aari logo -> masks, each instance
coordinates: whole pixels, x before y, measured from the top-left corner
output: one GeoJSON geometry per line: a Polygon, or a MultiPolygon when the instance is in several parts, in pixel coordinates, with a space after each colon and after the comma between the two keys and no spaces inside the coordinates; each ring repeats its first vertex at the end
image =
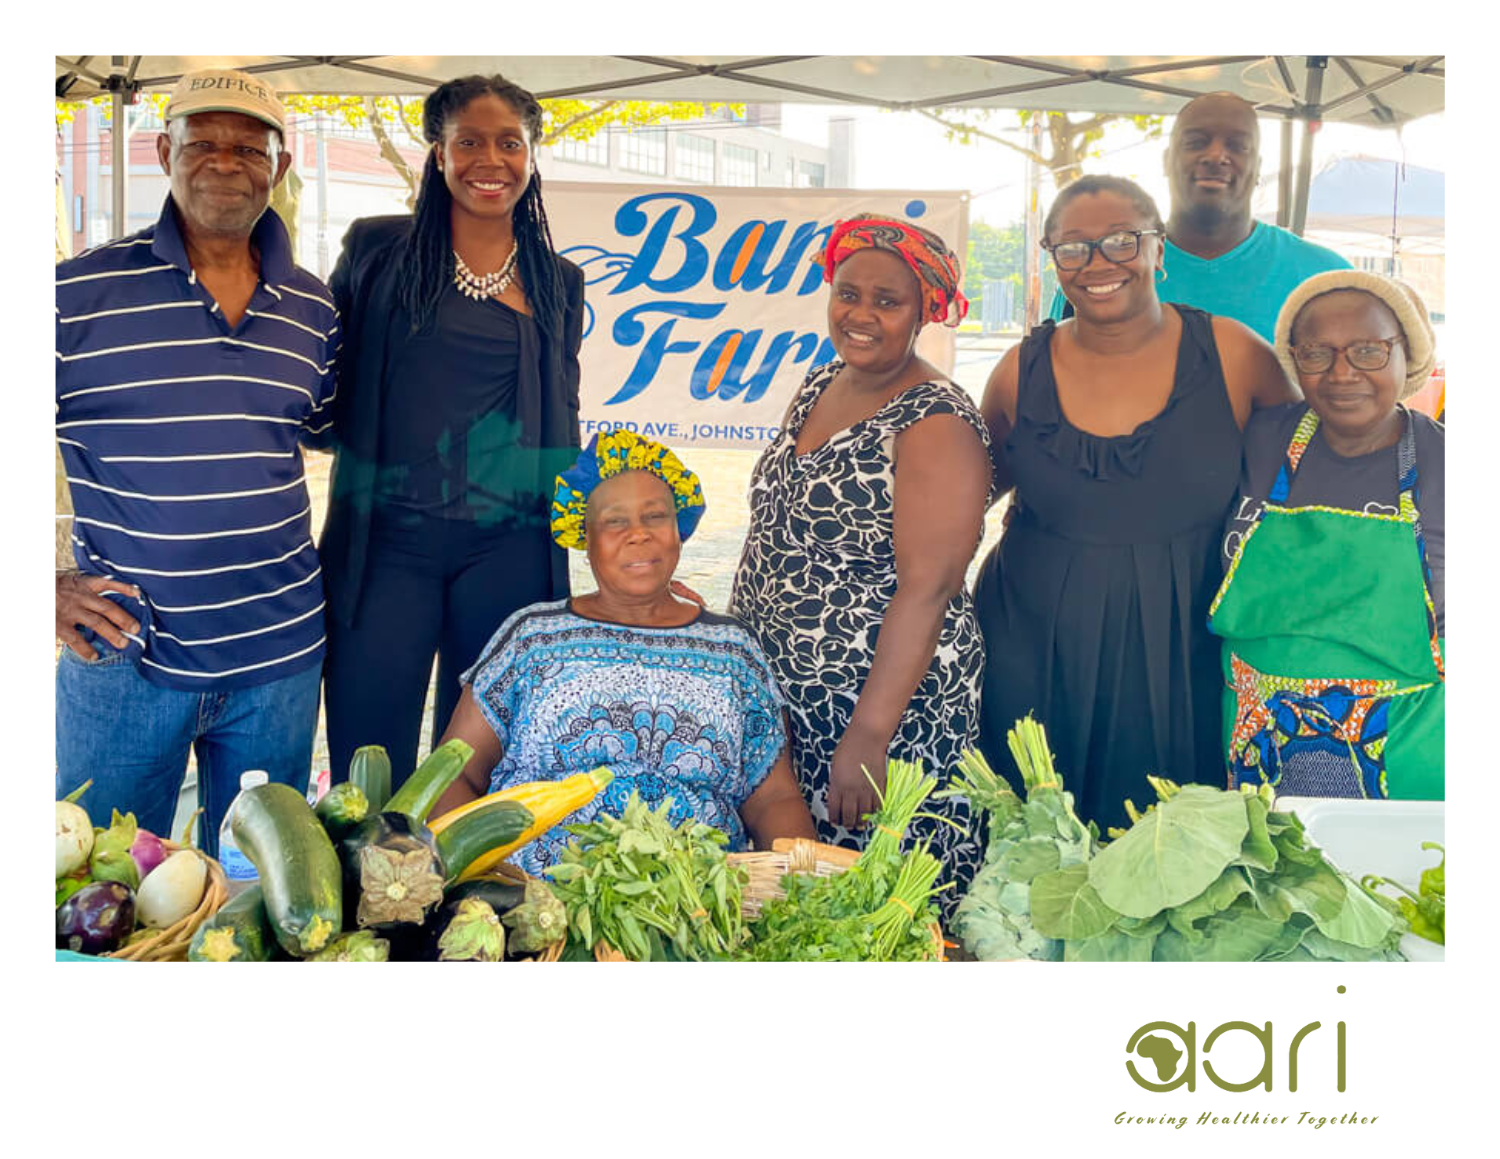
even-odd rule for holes
{"type": "MultiPolygon", "coordinates": [[[[1185,1028],[1168,1021],[1154,1021],[1140,1027],[1128,1039],[1126,1051],[1151,1064],[1158,1082],[1147,1081],[1137,1068],[1135,1059],[1127,1059],[1125,1066],[1133,1081],[1147,1091],[1170,1092],[1184,1085],[1190,1093],[1195,1091],[1198,1057],[1196,1024],[1190,1021],[1185,1028]]],[[[1220,1076],[1206,1057],[1202,1062],[1203,1072],[1214,1085],[1228,1092],[1246,1092],[1260,1084],[1268,1092],[1273,1089],[1274,1053],[1273,1023],[1267,1021],[1262,1028],[1243,1021],[1230,1021],[1215,1027],[1203,1042],[1202,1053],[1207,1056],[1220,1037],[1234,1030],[1251,1034],[1261,1045],[1262,1069],[1245,1082],[1231,1082],[1220,1076]]],[[[1292,1038],[1287,1053],[1287,1079],[1289,1092],[1298,1090],[1298,1051],[1304,1040],[1323,1025],[1319,1020],[1301,1027],[1292,1038]]],[[[1340,1020],[1336,1025],[1337,1043],[1337,1091],[1345,1092],[1346,1024],[1340,1020]]],[[[1336,992],[1344,994],[1347,987],[1339,985],[1336,992]]]]}

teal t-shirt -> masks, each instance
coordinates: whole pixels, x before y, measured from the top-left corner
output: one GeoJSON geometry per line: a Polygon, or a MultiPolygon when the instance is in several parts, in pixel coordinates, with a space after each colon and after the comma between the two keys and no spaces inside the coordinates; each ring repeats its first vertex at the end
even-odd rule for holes
{"type": "MultiPolygon", "coordinates": [[[[1165,243],[1164,267],[1168,278],[1158,283],[1158,293],[1163,301],[1178,302],[1239,321],[1273,343],[1275,323],[1282,305],[1291,292],[1308,277],[1327,270],[1349,268],[1350,263],[1334,251],[1309,242],[1284,229],[1257,221],[1248,238],[1240,245],[1214,259],[1202,259],[1179,248],[1168,239],[1165,243]]],[[[1058,320],[1073,313],[1060,290],[1054,295],[1049,316],[1058,320]]]]}

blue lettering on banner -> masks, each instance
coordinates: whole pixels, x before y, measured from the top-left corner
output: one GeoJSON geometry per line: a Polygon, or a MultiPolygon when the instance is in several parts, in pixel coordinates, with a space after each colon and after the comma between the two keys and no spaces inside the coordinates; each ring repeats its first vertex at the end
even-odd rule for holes
{"type": "MultiPolygon", "coordinates": [[[[766,338],[765,330],[729,327],[707,335],[690,324],[720,317],[730,302],[691,300],[693,292],[807,296],[820,291],[823,269],[809,258],[821,250],[833,227],[816,221],[750,220],[737,225],[720,245],[704,241],[720,217],[711,198],[682,190],[649,193],[627,199],[616,211],[612,225],[620,238],[639,238],[635,252],[614,252],[593,244],[572,246],[562,252],[583,268],[586,284],[614,296],[644,289],[670,298],[634,304],[616,316],[608,338],[621,348],[639,348],[629,373],[603,405],[613,407],[638,399],[666,368],[666,379],[676,385],[686,380],[691,400],[754,403],[763,398],[783,366],[822,366],[836,355],[831,341],[823,333],[785,330],[766,338]],[[690,356],[691,364],[667,362],[672,356],[690,356]]],[[[774,436],[774,428],[729,424],[647,423],[645,432],[653,437],[718,439],[763,442],[774,436]]],[[[634,424],[585,420],[583,430],[637,429],[634,424]]],[[[920,216],[929,207],[914,200],[905,206],[908,216],[920,216]]],[[[587,329],[593,331],[591,306],[587,329]]]]}
{"type": "Polygon", "coordinates": [[[616,214],[615,229],[623,237],[637,236],[646,230],[649,219],[641,207],[654,201],[681,202],[669,206],[651,228],[634,261],[610,294],[620,294],[644,285],[662,293],[678,293],[695,285],[702,280],[708,266],[708,251],[698,239],[716,223],[717,212],[709,200],[693,194],[657,193],[635,198],[625,203],[616,214]],[[684,252],[681,264],[675,273],[654,277],[657,264],[665,252],[668,239],[680,242],[684,252]],[[692,216],[682,230],[674,234],[673,230],[679,213],[685,207],[692,216]]]}
{"type": "MultiPolygon", "coordinates": [[[[714,264],[713,281],[715,288],[726,292],[737,288],[752,292],[766,287],[768,293],[780,293],[786,289],[811,248],[814,253],[819,251],[832,229],[831,225],[818,228],[815,222],[805,222],[798,225],[787,245],[785,252],[768,273],[766,267],[788,222],[782,221],[767,222],[751,220],[744,223],[734,231],[720,252],[714,264]],[[738,277],[734,273],[744,249],[755,238],[754,248],[738,277]]],[[[813,292],[822,282],[821,267],[808,263],[811,268],[804,267],[804,277],[796,292],[799,297],[813,292]]]]}

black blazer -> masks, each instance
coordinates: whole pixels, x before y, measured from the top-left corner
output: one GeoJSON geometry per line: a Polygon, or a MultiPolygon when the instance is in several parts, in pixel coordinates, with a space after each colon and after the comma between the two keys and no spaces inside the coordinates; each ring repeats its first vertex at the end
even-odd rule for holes
{"type": "MultiPolygon", "coordinates": [[[[336,456],[330,487],[328,514],[319,545],[328,608],[344,625],[352,625],[359,606],[365,567],[378,463],[380,427],[393,345],[410,330],[409,315],[397,298],[399,246],[408,233],[412,218],[401,215],[356,220],[349,228],[330,285],[340,317],[342,342],[337,361],[338,386],[333,408],[333,449],[336,456]]],[[[542,397],[516,399],[523,446],[579,448],[579,352],[583,321],[583,276],[576,264],[558,257],[565,293],[562,342],[556,342],[540,327],[542,397]]],[[[553,599],[569,594],[567,552],[553,545],[551,583],[553,599]]]]}

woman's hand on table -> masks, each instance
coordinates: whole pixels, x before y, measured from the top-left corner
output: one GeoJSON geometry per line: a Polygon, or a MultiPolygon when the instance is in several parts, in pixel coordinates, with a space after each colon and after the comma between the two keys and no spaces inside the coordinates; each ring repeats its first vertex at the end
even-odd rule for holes
{"type": "Polygon", "coordinates": [[[852,723],[833,753],[826,799],[826,811],[830,821],[852,831],[865,828],[864,815],[877,811],[880,806],[879,791],[884,792],[886,778],[888,739],[852,723]]]}

